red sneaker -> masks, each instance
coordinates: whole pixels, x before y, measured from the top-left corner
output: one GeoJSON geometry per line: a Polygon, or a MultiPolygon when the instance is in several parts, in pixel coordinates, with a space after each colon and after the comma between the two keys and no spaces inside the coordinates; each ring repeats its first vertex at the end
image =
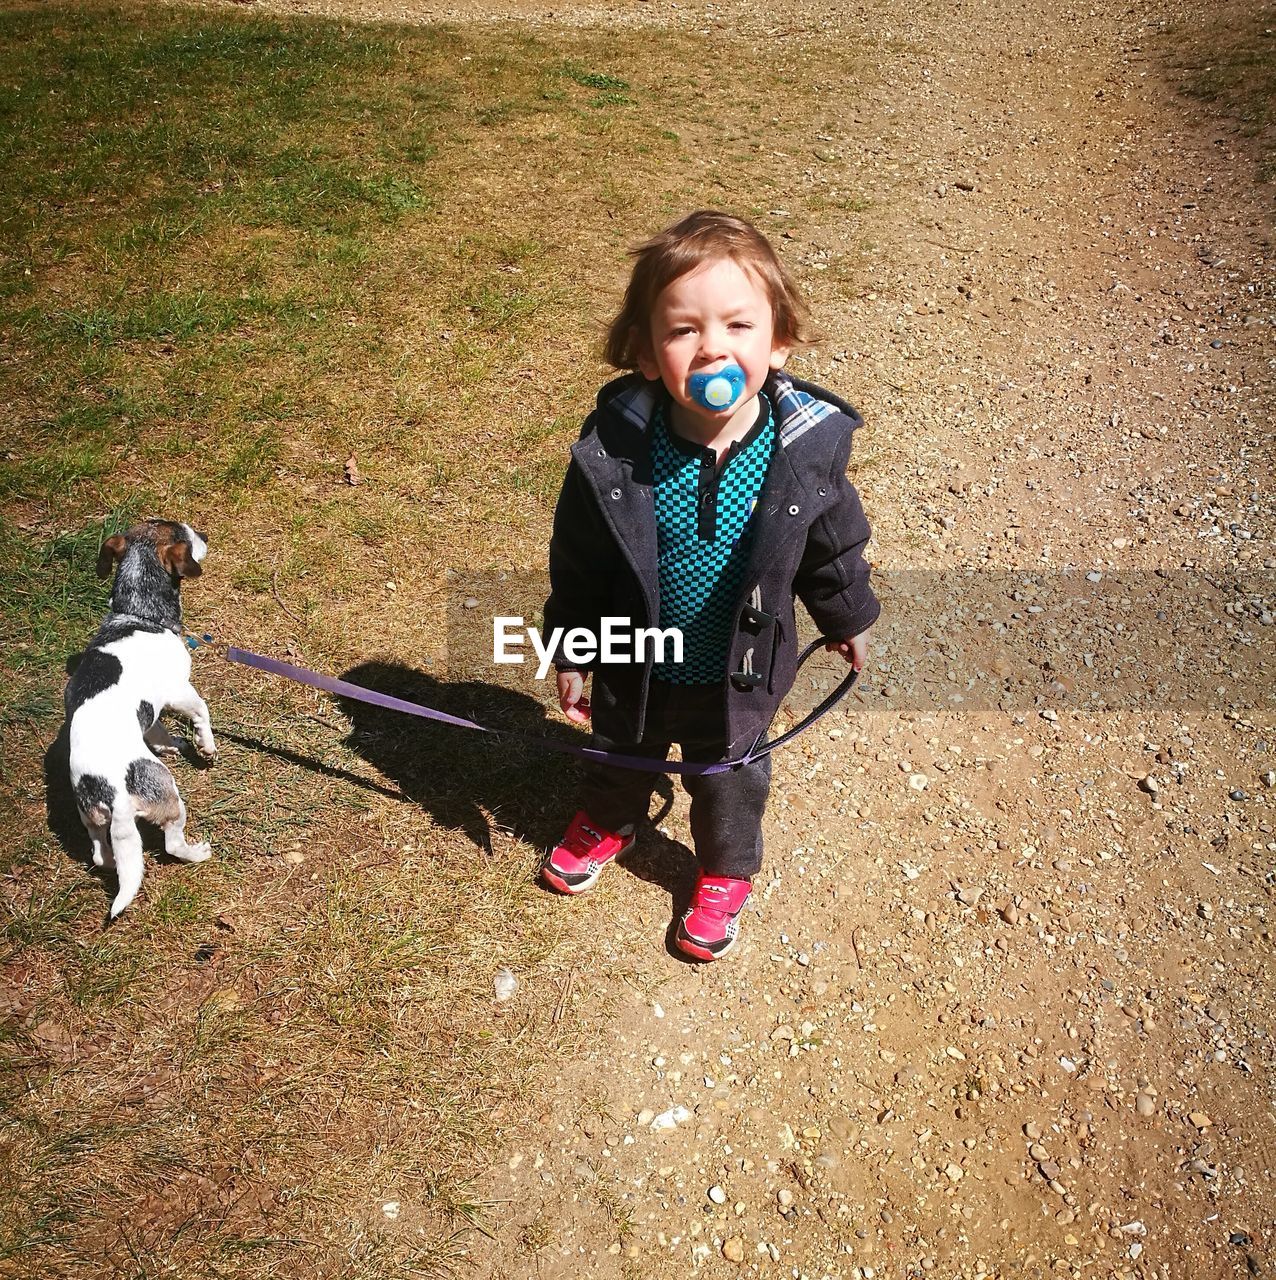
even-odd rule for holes
{"type": "Polygon", "coordinates": [[[701,873],[698,878],[690,905],[679,924],[675,938],[676,944],[684,953],[710,962],[723,956],[734,946],[738,936],[740,915],[750,895],[752,883],[748,880],[706,875],[701,873]]]}
{"type": "Polygon", "coordinates": [[[610,832],[595,823],[582,809],[576,813],[559,845],[553,850],[542,869],[542,877],[545,882],[562,893],[579,894],[593,887],[603,868],[618,856],[632,848],[635,838],[633,826],[623,827],[620,832],[610,832]]]}

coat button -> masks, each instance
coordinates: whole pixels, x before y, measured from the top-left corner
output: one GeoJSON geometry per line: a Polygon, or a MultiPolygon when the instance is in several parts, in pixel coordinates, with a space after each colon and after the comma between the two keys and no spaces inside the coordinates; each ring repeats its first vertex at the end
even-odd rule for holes
{"type": "Polygon", "coordinates": [[[611,500],[619,500],[623,494],[620,488],[614,488],[610,494],[611,500]]]}
{"type": "Polygon", "coordinates": [[[799,505],[791,505],[788,509],[788,514],[791,516],[795,516],[799,514],[799,505]]]}
{"type": "Polygon", "coordinates": [[[601,458],[605,458],[606,454],[605,450],[601,448],[597,450],[597,457],[601,458]]]}
{"type": "Polygon", "coordinates": [[[827,489],[821,486],[817,491],[819,496],[827,496],[827,489]]]}

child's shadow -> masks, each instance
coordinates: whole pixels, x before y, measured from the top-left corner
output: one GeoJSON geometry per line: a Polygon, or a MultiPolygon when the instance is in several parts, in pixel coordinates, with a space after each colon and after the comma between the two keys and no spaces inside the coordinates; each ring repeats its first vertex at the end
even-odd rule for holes
{"type": "MultiPolygon", "coordinates": [[[[581,780],[580,762],[568,755],[542,748],[514,733],[586,745],[587,737],[546,718],[544,707],[530,696],[479,681],[447,683],[419,671],[393,664],[366,661],[343,673],[345,681],[504,731],[500,736],[442,724],[343,697],[340,705],[353,724],[346,744],[396,784],[408,799],[422,806],[438,824],[460,831],[489,855],[492,851],[492,823],[544,851],[560,838],[575,808],[581,780]]],[[[636,850],[638,866],[659,871],[664,860],[651,864],[636,850]]],[[[671,795],[667,779],[657,789],[671,795]]]]}

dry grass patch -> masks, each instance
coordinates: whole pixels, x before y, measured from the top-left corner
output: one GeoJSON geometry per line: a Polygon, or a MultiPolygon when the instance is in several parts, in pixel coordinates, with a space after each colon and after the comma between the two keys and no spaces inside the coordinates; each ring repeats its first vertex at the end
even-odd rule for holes
{"type": "Polygon", "coordinates": [[[91,568],[103,537],[147,512],[189,519],[211,534],[207,572],[185,595],[191,628],[493,719],[539,720],[541,689],[449,681],[445,638],[460,572],[540,568],[565,453],[600,381],[598,333],[624,279],[624,247],[692,205],[718,204],[798,228],[847,196],[844,172],[814,157],[803,96],[855,90],[799,51],[768,65],[739,50],[734,73],[701,77],[710,50],[685,35],[358,27],[169,8],[53,4],[0,16],[0,393],[8,409],[0,440],[0,633],[7,765],[0,814],[12,835],[0,857],[0,1050],[4,1056],[0,1273],[400,1277],[445,1274],[482,1207],[470,1203],[467,1178],[508,1128],[525,1118],[545,1067],[579,1035],[570,1003],[554,1018],[571,967],[590,968],[589,920],[532,887],[540,851],[563,818],[574,775],[558,758],[354,709],[196,653],[196,682],[211,704],[223,754],[214,770],[177,766],[194,833],[213,842],[215,860],[195,869],[152,860],[140,900],[115,928],[102,930],[109,885],[88,869],[56,738],[65,661],[84,645],[106,604],[91,568]],[[521,976],[515,1001],[493,1003],[492,972],[506,964],[521,976]]]}

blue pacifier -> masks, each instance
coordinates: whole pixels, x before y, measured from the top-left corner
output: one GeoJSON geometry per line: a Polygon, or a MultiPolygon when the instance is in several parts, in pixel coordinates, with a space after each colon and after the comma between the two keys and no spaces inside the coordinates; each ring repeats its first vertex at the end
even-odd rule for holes
{"type": "Polygon", "coordinates": [[[738,399],[746,386],[746,374],[738,364],[730,363],[721,370],[690,374],[688,387],[691,398],[699,405],[712,411],[720,411],[730,408],[738,399]]]}

